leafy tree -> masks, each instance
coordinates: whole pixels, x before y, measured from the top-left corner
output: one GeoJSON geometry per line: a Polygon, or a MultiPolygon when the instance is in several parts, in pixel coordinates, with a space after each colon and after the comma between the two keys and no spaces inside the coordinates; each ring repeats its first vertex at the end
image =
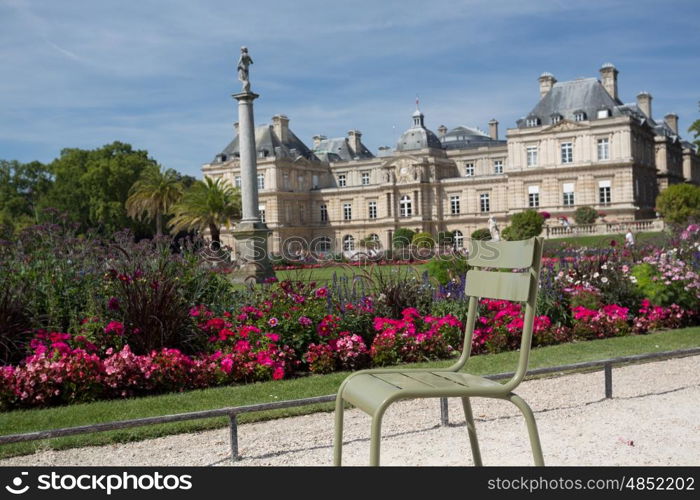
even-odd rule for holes
{"type": "Polygon", "coordinates": [[[172,234],[184,230],[210,231],[212,241],[220,243],[220,230],[222,226],[229,225],[235,220],[240,218],[241,212],[241,205],[240,190],[236,188],[219,178],[215,179],[207,177],[202,181],[197,181],[185,192],[180,202],[173,206],[172,212],[174,216],[169,223],[172,234]]]}
{"type": "Polygon", "coordinates": [[[523,212],[518,213],[514,215],[511,220],[511,225],[504,229],[503,234],[504,239],[512,241],[528,239],[539,235],[542,231],[544,223],[544,218],[534,210],[530,209],[523,212]]]}
{"type": "Polygon", "coordinates": [[[433,248],[435,245],[435,241],[433,237],[430,233],[426,232],[420,232],[413,235],[412,240],[412,244],[417,247],[422,248],[433,248]]]}
{"type": "Polygon", "coordinates": [[[51,185],[51,177],[47,167],[38,161],[23,163],[16,161],[0,160],[0,226],[4,227],[4,232],[12,232],[36,222],[36,216],[38,201],[47,192],[51,185]]]}
{"type": "Polygon", "coordinates": [[[482,240],[486,241],[491,239],[491,233],[489,229],[487,228],[481,228],[476,230],[471,233],[471,238],[474,240],[482,240]]]}
{"type": "Polygon", "coordinates": [[[666,221],[677,224],[682,224],[690,220],[696,220],[700,219],[700,187],[689,184],[675,184],[670,186],[660,193],[656,200],[656,208],[666,221]]]}
{"type": "Polygon", "coordinates": [[[598,212],[593,208],[589,206],[582,206],[577,209],[574,213],[573,217],[577,224],[591,224],[595,222],[598,217],[598,212]]]}
{"type": "Polygon", "coordinates": [[[138,180],[134,183],[129,191],[130,195],[126,202],[126,209],[129,216],[138,220],[146,219],[151,221],[155,220],[156,226],[156,234],[161,236],[163,227],[163,218],[182,197],[184,188],[180,175],[172,169],[164,170],[154,166],[145,169],[138,180]]]}
{"type": "Polygon", "coordinates": [[[454,231],[442,231],[438,233],[437,242],[440,246],[452,245],[454,241],[454,231]]]}
{"type": "MultiPolygon", "coordinates": [[[[694,139],[695,139],[694,143],[699,147],[700,147],[700,119],[698,119],[689,127],[688,131],[694,134],[694,139]]],[[[700,107],[700,102],[699,105],[700,107]]]]}
{"type": "Polygon", "coordinates": [[[406,228],[397,228],[393,235],[392,242],[394,248],[402,249],[410,245],[414,236],[415,232],[410,229],[406,228]]]}
{"type": "Polygon", "coordinates": [[[106,234],[125,228],[131,228],[137,233],[147,232],[146,228],[127,216],[125,205],[131,187],[139,178],[146,168],[158,168],[157,163],[149,157],[146,150],[134,150],[131,145],[119,142],[115,142],[94,150],[87,150],[72,148],[62,150],[60,156],[49,165],[50,170],[54,177],[54,182],[47,194],[41,201],[42,207],[50,207],[66,212],[72,220],[80,223],[82,229],[97,228],[106,234]]]}

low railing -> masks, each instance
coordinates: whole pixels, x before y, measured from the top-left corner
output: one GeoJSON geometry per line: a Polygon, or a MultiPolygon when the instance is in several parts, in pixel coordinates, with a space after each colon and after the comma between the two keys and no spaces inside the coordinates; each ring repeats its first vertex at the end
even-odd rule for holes
{"type": "MultiPolygon", "coordinates": [[[[0,445],[14,443],[25,442],[91,433],[125,429],[145,426],[228,416],[231,454],[232,462],[240,459],[238,443],[238,427],[237,416],[241,414],[334,402],[336,395],[328,395],[301,399],[222,408],[185,413],[109,422],[74,427],[54,429],[18,434],[4,435],[0,436],[0,445]]],[[[680,350],[625,356],[603,360],[577,363],[529,370],[528,377],[565,372],[603,369],[605,374],[604,393],[606,398],[612,398],[612,366],[617,365],[635,363],[649,360],[675,358],[700,354],[700,347],[680,350]]],[[[445,426],[449,425],[447,398],[440,398],[440,424],[445,426]]],[[[508,379],[514,377],[514,372],[485,375],[485,378],[495,380],[508,379]]]]}
{"type": "Polygon", "coordinates": [[[599,235],[625,233],[630,230],[634,233],[656,231],[662,231],[665,227],[663,219],[647,219],[643,220],[639,220],[615,222],[610,222],[565,226],[546,226],[543,232],[543,236],[551,239],[587,235],[599,235]]]}

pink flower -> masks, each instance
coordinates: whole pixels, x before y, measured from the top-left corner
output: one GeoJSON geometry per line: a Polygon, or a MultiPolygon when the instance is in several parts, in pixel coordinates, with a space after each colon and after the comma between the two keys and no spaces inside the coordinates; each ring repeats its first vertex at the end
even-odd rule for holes
{"type": "Polygon", "coordinates": [[[309,326],[312,324],[312,320],[309,318],[305,316],[301,316],[298,321],[302,326],[309,326]]]}
{"type": "Polygon", "coordinates": [[[104,329],[105,334],[106,333],[114,333],[118,335],[123,335],[124,331],[124,326],[121,322],[115,321],[111,321],[104,329]]]}
{"type": "Polygon", "coordinates": [[[275,317],[273,317],[268,320],[268,325],[271,327],[275,327],[279,322],[279,320],[275,317]]]}
{"type": "Polygon", "coordinates": [[[315,291],[315,297],[318,298],[323,298],[327,296],[328,294],[328,289],[325,287],[321,287],[315,291]]]}

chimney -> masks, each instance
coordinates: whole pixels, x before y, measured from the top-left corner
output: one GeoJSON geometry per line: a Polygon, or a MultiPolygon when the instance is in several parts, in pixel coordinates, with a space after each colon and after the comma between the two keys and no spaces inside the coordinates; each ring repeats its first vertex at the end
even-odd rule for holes
{"type": "Polygon", "coordinates": [[[650,93],[644,91],[637,94],[637,105],[648,118],[652,119],[652,97],[650,93]]]}
{"type": "Polygon", "coordinates": [[[539,82],[540,100],[552,89],[554,85],[557,81],[553,75],[549,71],[541,74],[539,78],[539,82]]]}
{"type": "Polygon", "coordinates": [[[448,130],[446,126],[444,125],[440,125],[437,130],[439,138],[442,139],[444,138],[448,130]]]}
{"type": "Polygon", "coordinates": [[[489,135],[492,140],[498,140],[498,126],[499,122],[494,118],[495,119],[491,119],[488,123],[489,127],[489,135]]]}
{"type": "Polygon", "coordinates": [[[276,115],[272,117],[273,125],[274,132],[280,141],[280,142],[284,144],[288,142],[288,132],[289,130],[288,126],[289,120],[287,116],[283,115],[276,115]]]}
{"type": "Polygon", "coordinates": [[[618,71],[612,63],[605,63],[599,70],[602,85],[608,93],[613,99],[618,100],[618,96],[617,81],[618,71]]]}
{"type": "Polygon", "coordinates": [[[673,113],[668,113],[664,118],[664,119],[666,123],[671,129],[675,135],[678,135],[678,122],[679,118],[677,114],[673,113]]]}
{"type": "Polygon", "coordinates": [[[327,137],[323,135],[317,135],[312,137],[313,141],[314,147],[316,150],[320,145],[321,142],[327,139],[327,137]]]}
{"type": "Polygon", "coordinates": [[[361,139],[362,133],[358,130],[355,129],[348,131],[348,141],[351,152],[354,156],[359,156],[361,152],[362,148],[361,143],[361,139]]]}

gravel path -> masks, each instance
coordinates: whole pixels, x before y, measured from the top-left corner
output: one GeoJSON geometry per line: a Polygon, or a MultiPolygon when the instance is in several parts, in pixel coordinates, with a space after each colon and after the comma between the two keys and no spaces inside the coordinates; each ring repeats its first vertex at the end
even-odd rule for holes
{"type": "MultiPolygon", "coordinates": [[[[532,407],[536,415],[547,465],[700,465],[700,356],[613,369],[614,400],[603,400],[603,372],[572,375],[524,382],[517,391],[532,407]]],[[[471,465],[471,455],[460,402],[456,399],[450,401],[450,427],[439,427],[439,409],[437,400],[408,401],[391,405],[384,418],[382,449],[382,465],[471,465]]],[[[191,434],[176,435],[133,443],[57,451],[48,450],[0,461],[1,466],[18,465],[229,465],[228,428],[191,434]]],[[[333,413],[307,415],[239,426],[240,466],[279,465],[330,465],[332,460],[333,413]]],[[[530,465],[532,461],[524,422],[513,405],[499,400],[473,399],[473,406],[484,463],[488,465],[530,465]]],[[[357,409],[346,411],[344,463],[350,465],[367,465],[369,456],[369,418],[357,409]]]]}

